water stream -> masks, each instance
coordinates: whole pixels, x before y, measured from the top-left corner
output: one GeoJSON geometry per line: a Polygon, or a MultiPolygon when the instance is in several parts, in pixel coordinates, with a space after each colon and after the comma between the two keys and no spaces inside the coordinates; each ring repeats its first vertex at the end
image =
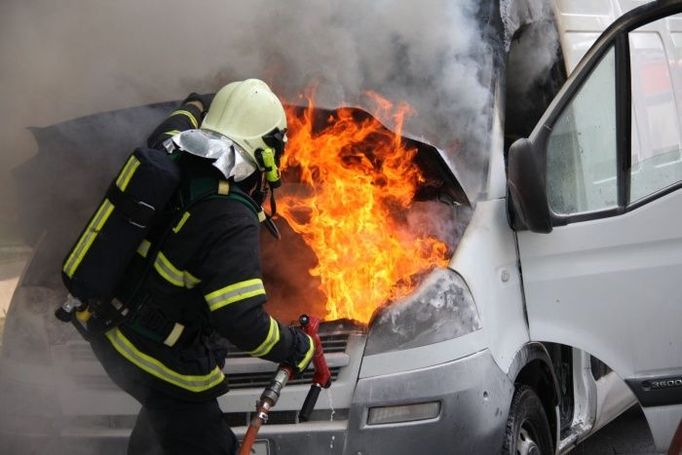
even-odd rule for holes
{"type": "Polygon", "coordinates": [[[327,398],[330,411],[330,422],[334,422],[335,410],[333,404],[332,394],[331,392],[331,388],[327,388],[326,391],[327,398]]]}
{"type": "MultiPolygon", "coordinates": [[[[326,395],[327,395],[328,403],[330,411],[330,422],[334,422],[335,410],[333,404],[333,399],[332,397],[331,388],[327,388],[325,391],[326,395]]],[[[332,436],[331,438],[329,447],[331,452],[333,450],[335,441],[335,436],[332,436]]]]}

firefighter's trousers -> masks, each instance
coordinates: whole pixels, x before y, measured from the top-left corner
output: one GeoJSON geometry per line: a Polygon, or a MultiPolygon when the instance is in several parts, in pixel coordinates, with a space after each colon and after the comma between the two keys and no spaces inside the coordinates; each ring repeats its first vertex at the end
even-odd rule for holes
{"type": "Polygon", "coordinates": [[[150,391],[150,395],[146,398],[138,416],[128,446],[128,455],[175,455],[198,454],[214,455],[236,454],[237,444],[235,436],[223,420],[221,411],[216,400],[197,402],[181,401],[155,391],[150,391]]]}
{"type": "Polygon", "coordinates": [[[122,389],[143,405],[139,413],[128,444],[128,455],[230,455],[237,453],[237,441],[235,435],[223,420],[223,415],[216,398],[199,401],[187,401],[155,388],[140,369],[113,353],[111,349],[103,349],[107,342],[98,339],[93,341],[92,346],[95,353],[100,360],[111,379],[122,389]],[[107,356],[112,356],[119,361],[106,361],[107,356]]]}

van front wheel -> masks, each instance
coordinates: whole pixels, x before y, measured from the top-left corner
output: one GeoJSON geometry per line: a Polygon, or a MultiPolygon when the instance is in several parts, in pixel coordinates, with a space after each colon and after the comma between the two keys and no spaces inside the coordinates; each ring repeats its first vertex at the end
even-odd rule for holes
{"type": "Polygon", "coordinates": [[[551,432],[548,420],[540,399],[533,389],[522,384],[516,390],[510,408],[506,429],[502,454],[507,455],[549,455],[553,453],[551,432]]]}

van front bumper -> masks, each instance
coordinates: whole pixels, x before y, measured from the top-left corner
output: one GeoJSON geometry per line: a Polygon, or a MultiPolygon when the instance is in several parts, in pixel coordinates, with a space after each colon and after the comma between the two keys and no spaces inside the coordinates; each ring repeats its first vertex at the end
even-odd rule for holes
{"type": "Polygon", "coordinates": [[[484,350],[464,358],[423,369],[362,379],[358,382],[351,409],[345,454],[360,455],[438,453],[500,453],[508,411],[514,391],[513,384],[497,365],[488,350],[484,350]],[[373,425],[369,423],[370,408],[377,409],[371,413],[378,416],[394,406],[400,406],[425,404],[427,408],[434,409],[433,403],[438,403],[439,415],[424,420],[373,425]]]}
{"type": "MultiPolygon", "coordinates": [[[[501,447],[507,415],[513,392],[513,384],[499,368],[488,351],[484,351],[453,361],[421,369],[360,379],[357,383],[349,409],[337,410],[337,417],[331,420],[291,424],[277,424],[273,422],[261,428],[258,439],[266,446],[268,455],[291,455],[300,453],[339,455],[394,455],[426,453],[498,453],[501,447]],[[422,420],[369,425],[368,421],[370,410],[424,404],[438,403],[437,416],[422,420]]],[[[23,422],[9,434],[6,421],[0,427],[0,445],[14,448],[2,453],[26,453],[22,450],[36,445],[55,448],[54,453],[121,453],[125,448],[134,415],[127,423],[117,428],[106,428],[102,425],[64,428],[59,425],[45,425],[44,431],[36,431],[39,421],[23,422]]],[[[238,437],[242,438],[246,428],[242,426],[232,428],[238,437]]]]}
{"type": "MultiPolygon", "coordinates": [[[[261,428],[259,437],[269,448],[268,455],[290,455],[302,453],[340,455],[412,455],[422,453],[500,453],[508,411],[514,391],[512,382],[499,368],[488,351],[485,350],[461,359],[422,369],[361,379],[358,381],[347,420],[340,420],[290,425],[267,425],[261,428]],[[432,403],[439,403],[437,416],[421,420],[369,425],[370,408],[375,417],[386,408],[393,409],[397,406],[428,404],[427,408],[433,409],[432,403]]],[[[236,436],[243,437],[245,427],[235,428],[236,436]]]]}

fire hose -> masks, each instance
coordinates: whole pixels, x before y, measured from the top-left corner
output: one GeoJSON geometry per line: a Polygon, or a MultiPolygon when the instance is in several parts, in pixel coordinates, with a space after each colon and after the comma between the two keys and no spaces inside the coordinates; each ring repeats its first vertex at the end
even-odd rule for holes
{"type": "MultiPolygon", "coordinates": [[[[314,374],[312,384],[299,413],[299,421],[308,421],[322,389],[331,387],[331,374],[325,359],[319,333],[320,320],[314,316],[302,315],[299,321],[305,333],[310,336],[314,344],[314,353],[312,361],[314,368],[314,374]]],[[[264,389],[256,406],[256,411],[251,421],[241,445],[238,455],[250,455],[258,432],[261,426],[267,422],[270,410],[276,405],[282,390],[293,375],[293,369],[287,365],[280,365],[275,375],[268,386],[264,389]]]]}

